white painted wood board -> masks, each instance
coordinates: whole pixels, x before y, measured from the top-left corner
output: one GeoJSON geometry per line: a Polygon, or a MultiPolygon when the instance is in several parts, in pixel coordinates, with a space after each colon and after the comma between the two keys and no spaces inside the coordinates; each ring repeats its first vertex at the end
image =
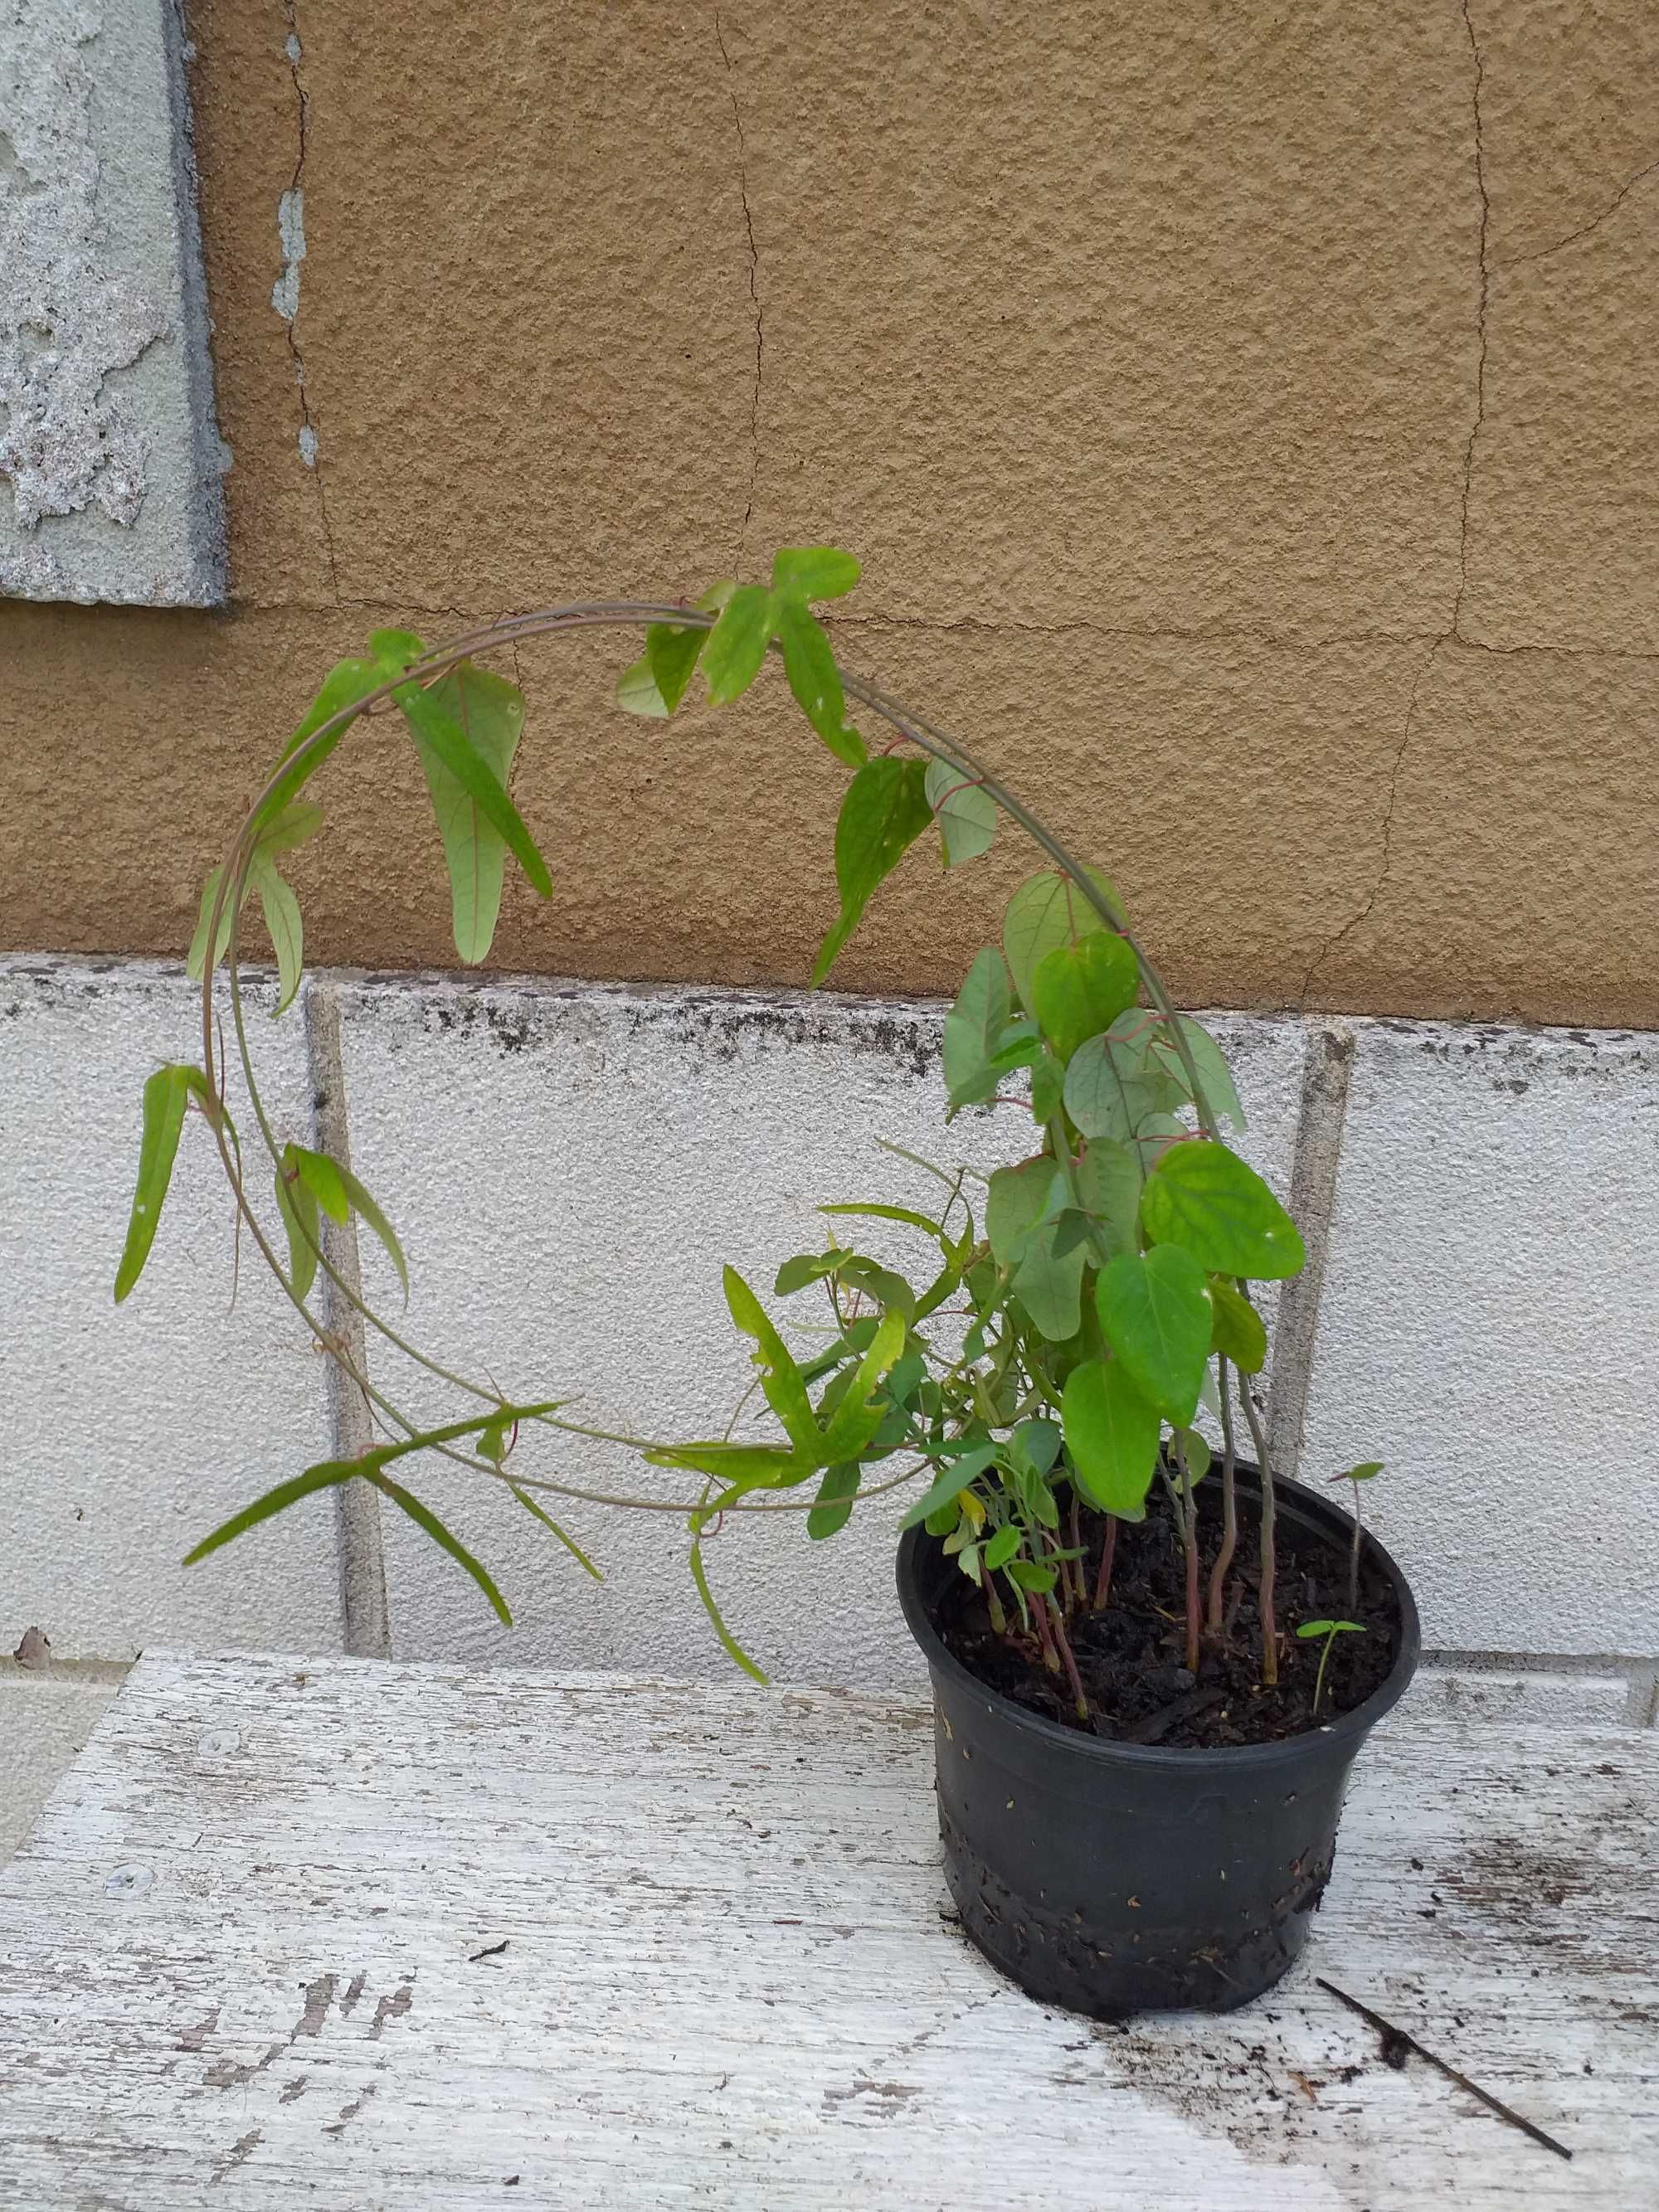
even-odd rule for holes
{"type": "Polygon", "coordinates": [[[1648,2212],[1659,2203],[1659,1888],[1650,1833],[1659,1793],[1659,1735],[1621,1728],[1492,1729],[1413,1700],[1362,1759],[1311,1951],[1278,1993],[1231,2017],[1150,2019],[1116,2031],[1031,2004],[984,1964],[949,1922],[934,1835],[930,1717],[917,1706],[816,1692],[345,1661],[146,1656],[0,1882],[0,2197],[33,2207],[227,2208],[751,2207],[757,2212],[1205,2207],[1205,2212],[1419,2212],[1425,2206],[1648,2212]],[[1355,1993],[1575,2148],[1566,2165],[1506,2126],[1419,2061],[1390,2069],[1373,2032],[1316,1986],[1319,1973],[1355,1993]]]}

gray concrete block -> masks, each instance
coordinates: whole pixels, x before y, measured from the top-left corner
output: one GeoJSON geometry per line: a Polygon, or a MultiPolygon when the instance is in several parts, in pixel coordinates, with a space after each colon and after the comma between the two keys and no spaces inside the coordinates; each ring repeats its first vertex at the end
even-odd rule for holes
{"type": "MultiPolygon", "coordinates": [[[[128,1659],[147,1643],[334,1650],[341,1641],[331,1499],[319,1495],[188,1570],[182,1555],[232,1511],[329,1449],[325,1363],[244,1239],[234,1306],[232,1204],[210,1132],[192,1115],[182,1133],[173,1188],[145,1273],[125,1304],[114,1306],[112,1289],[134,1188],[144,1079],[163,1060],[201,1060],[198,992],[177,972],[137,963],[0,960],[0,1420],[7,1455],[0,1498],[0,1649],[10,1650],[30,1624],[44,1629],[58,1659],[128,1659]]],[[[259,984],[248,1012],[252,1048],[278,1135],[309,1140],[311,1108],[303,1032],[297,1009],[272,1024],[269,986],[259,984]]],[[[238,1088],[232,1091],[257,1208],[276,1237],[270,1175],[257,1172],[258,1135],[238,1088]]]]}
{"type": "Polygon", "coordinates": [[[227,457],[215,426],[206,310],[184,70],[185,41],[177,0],[16,0],[9,11],[0,86],[0,593],[31,599],[200,606],[222,602],[227,586],[221,474],[227,457]]]}
{"type": "MultiPolygon", "coordinates": [[[[732,1262],[789,1326],[823,1322],[823,1308],[770,1299],[779,1262],[830,1241],[818,1202],[866,1197],[927,1207],[942,1194],[924,1172],[879,1150],[878,1137],[945,1164],[1001,1164],[1030,1150],[1029,1119],[1010,1109],[970,1112],[946,1128],[938,1057],[942,1009],[826,997],[382,981],[340,988],[343,1047],[355,1164],[404,1236],[415,1284],[405,1325],[393,1279],[369,1240],[362,1261],[373,1297],[427,1352],[531,1396],[583,1393],[577,1419],[665,1440],[721,1434],[752,1373],[721,1299],[721,1263],[732,1262]]],[[[613,1512],[547,1499],[608,1573],[604,1589],[587,1582],[531,1518],[488,1483],[428,1460],[410,1463],[409,1480],[497,1573],[520,1626],[501,1630],[470,1583],[394,1510],[383,1513],[396,1656],[651,1670],[720,1678],[728,1670],[690,1584],[683,1516],[613,1512]]],[[[706,1547],[709,1577],[736,1632],[780,1679],[921,1688],[925,1678],[891,1593],[897,1501],[878,1500],[822,1546],[806,1538],[801,1514],[732,1516],[706,1547]]],[[[1250,1142],[1260,1164],[1287,1187],[1304,1040],[1300,1024],[1224,1017],[1215,1023],[1255,1119],[1250,1142]]],[[[663,1499],[695,1498],[698,1489],[617,1446],[544,1436],[523,1447],[526,1470],[663,1499]]],[[[842,1220],[840,1236],[925,1281],[928,1248],[905,1227],[842,1220]]],[[[414,1408],[454,1419],[455,1398],[429,1390],[370,1338],[374,1379],[414,1408]]]]}
{"type": "Polygon", "coordinates": [[[1424,1613],[1425,1643],[1441,1650],[1647,1656],[1659,1651],[1659,1485],[1653,1480],[1650,1386],[1659,1325],[1652,1249],[1659,1207],[1659,1038],[1377,1022],[1362,1025],[1352,1086],[1301,1472],[1308,1481],[1363,1459],[1383,1460],[1387,1472],[1367,1490],[1367,1515],[1411,1575],[1424,1613]]]}

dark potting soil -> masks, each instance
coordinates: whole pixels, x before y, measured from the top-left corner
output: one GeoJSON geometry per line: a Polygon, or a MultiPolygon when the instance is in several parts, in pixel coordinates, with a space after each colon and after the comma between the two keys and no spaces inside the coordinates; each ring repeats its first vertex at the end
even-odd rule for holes
{"type": "MultiPolygon", "coordinates": [[[[1159,1498],[1142,1523],[1118,1522],[1109,1603],[1103,1611],[1079,1610],[1067,1625],[1095,1734],[1105,1738],[1174,1747],[1211,1748],[1277,1741],[1320,1726],[1367,1700],[1395,1665],[1401,1624],[1392,1582],[1362,1553],[1358,1605],[1350,1603],[1349,1549],[1280,1514],[1277,1522],[1274,1611],[1280,1636],[1278,1685],[1262,1687],[1257,1560],[1260,1514],[1253,1498],[1238,1498],[1238,1542],[1228,1580],[1228,1621],[1219,1638],[1205,1638],[1196,1678],[1185,1667],[1185,1564],[1168,1500],[1159,1498]],[[1366,1632],[1334,1638],[1316,1716],[1313,1704],[1323,1639],[1297,1639],[1297,1626],[1318,1619],[1358,1620],[1366,1632]]],[[[1010,1608],[1011,1636],[994,1632],[983,1595],[964,1576],[951,1574],[934,1622],[947,1648],[975,1676],[1012,1702],[1063,1725],[1081,1728],[1066,1677],[1049,1673],[1035,1638],[1024,1637],[1010,1608]]],[[[1093,1597],[1107,1522],[1085,1506],[1080,1518],[1087,1591],[1093,1597]]],[[[1219,1514],[1212,1496],[1200,1496],[1201,1594],[1221,1539],[1219,1514]]]]}

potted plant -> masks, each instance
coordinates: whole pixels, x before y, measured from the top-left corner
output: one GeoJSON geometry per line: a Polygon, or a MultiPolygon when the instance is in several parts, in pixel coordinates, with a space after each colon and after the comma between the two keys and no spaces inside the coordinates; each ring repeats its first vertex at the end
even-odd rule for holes
{"type": "MultiPolygon", "coordinates": [[[[253,1079],[239,969],[244,904],[259,900],[287,1006],[301,976],[301,919],[279,860],[323,826],[310,780],[360,715],[399,713],[422,759],[450,871],[457,951],[470,963],[488,954],[509,852],[544,895],[547,867],[507,791],[524,701],[478,658],[522,637],[643,623],[647,648],[617,687],[634,713],[672,716],[700,669],[712,703],[736,699],[775,654],[810,726],[851,772],[834,836],[840,910],[812,971],[822,982],[884,878],[935,827],[949,866],[984,853],[1003,813],[1035,841],[1047,863],[1013,894],[997,943],[975,957],[944,1026],[945,1116],[996,1103],[1030,1120],[989,1177],[928,1164],[941,1194],[930,1212],[872,1199],[827,1205],[834,1234],[781,1269],[773,1292],[820,1316],[820,1341],[798,1352],[735,1267],[724,1289],[776,1431],[764,1438],[623,1439],[684,1482],[690,1572],[726,1652],[761,1678],[710,1592],[702,1544],[720,1516],[794,1511],[823,1542],[890,1492],[900,1497],[899,1599],[933,1673],[945,1869],[966,1929],[985,1953],[1035,1995],[1103,2017],[1170,2005],[1225,2009],[1270,1987],[1298,1952],[1330,1869],[1345,1778],[1364,1737],[1404,1691],[1418,1657],[1417,1613],[1402,1575],[1371,1535],[1322,1496],[1273,1479],[1254,1387],[1268,1348],[1250,1286],[1299,1271],[1302,1239],[1277,1198],[1228,1142],[1244,1115],[1215,1039],[1174,1006],[1109,878],[1085,866],[957,741],[840,667],[812,605],[852,589],[858,563],[831,547],[781,552],[769,586],[720,585],[694,604],[583,603],[493,623],[435,651],[406,631],[381,631],[331,672],[205,888],[190,966],[203,980],[203,1062],[160,1068],[146,1085],[138,1182],[115,1295],[128,1295],[150,1249],[186,1113],[213,1132],[244,1225],[285,1291],[370,1407],[386,1439],[359,1458],[325,1462],[279,1484],[202,1540],[197,1559],[307,1494],[361,1477],[417,1522],[511,1619],[489,1572],[390,1470],[420,1452],[441,1452],[500,1486],[595,1571],[550,1507],[597,1494],[536,1470],[530,1441],[543,1429],[592,1435],[557,1398],[520,1402],[420,1352],[331,1266],[321,1221],[357,1216],[408,1275],[393,1228],[344,1164],[275,1131],[253,1079]],[[471,1401],[462,1419],[424,1428],[382,1391],[312,1304],[321,1269],[336,1299],[471,1401]],[[215,975],[222,963],[252,1121],[271,1165],[272,1212],[258,1209],[216,1032],[215,975]],[[913,1233],[927,1265],[914,1281],[857,1248],[856,1224],[874,1218],[913,1233]],[[848,708],[885,724],[889,741],[872,753],[848,708]]],[[[664,1510],[661,1493],[599,1501],[664,1510]]]]}

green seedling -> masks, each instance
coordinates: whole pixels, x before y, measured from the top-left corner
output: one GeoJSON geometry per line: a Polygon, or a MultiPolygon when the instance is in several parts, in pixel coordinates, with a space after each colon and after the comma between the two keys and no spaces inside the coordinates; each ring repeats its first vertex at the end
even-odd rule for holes
{"type": "Polygon", "coordinates": [[[1337,1635],[1343,1632],[1366,1633],[1364,1625],[1349,1620],[1317,1620],[1302,1624],[1296,1632],[1299,1639],[1307,1640],[1323,1637],[1324,1644],[1317,1672],[1312,1712],[1316,1717],[1320,1705],[1325,1676],[1332,1647],[1337,1635]]]}
{"type": "Polygon", "coordinates": [[[1359,1566],[1363,1534],[1360,1499],[1361,1485],[1380,1475],[1384,1470],[1384,1463],[1373,1462],[1362,1463],[1327,1479],[1332,1485],[1346,1481],[1352,1486],[1354,1528],[1352,1540],[1349,1576],[1349,1601],[1352,1609],[1358,1609],[1359,1566]]]}

